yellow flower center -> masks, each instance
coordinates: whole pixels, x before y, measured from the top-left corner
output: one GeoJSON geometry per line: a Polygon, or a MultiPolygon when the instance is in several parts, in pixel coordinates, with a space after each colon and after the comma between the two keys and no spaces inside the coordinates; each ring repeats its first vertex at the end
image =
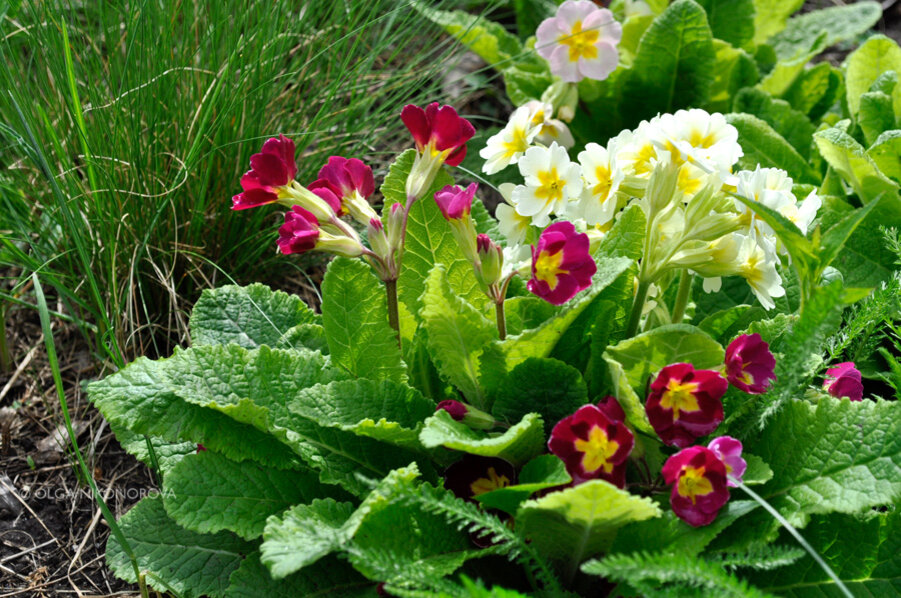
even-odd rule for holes
{"type": "Polygon", "coordinates": [[[512,140],[503,142],[504,154],[504,158],[508,159],[513,157],[517,153],[525,152],[529,147],[526,136],[526,131],[519,127],[515,127],[513,131],[512,140]]]}
{"type": "Polygon", "coordinates": [[[692,129],[689,139],[689,143],[694,147],[707,148],[711,147],[716,141],[714,133],[703,134],[703,132],[697,129],[692,129]]]}
{"type": "Polygon", "coordinates": [[[664,392],[661,399],[660,405],[665,408],[673,410],[673,418],[677,420],[680,416],[680,411],[697,411],[700,409],[697,398],[693,393],[697,391],[699,384],[694,382],[682,383],[675,379],[670,379],[664,392]]]}
{"type": "Polygon", "coordinates": [[[589,60],[597,59],[598,54],[598,50],[595,44],[599,41],[600,33],[598,29],[591,29],[583,32],[581,21],[577,21],[574,25],[570,35],[558,37],[558,42],[569,47],[569,62],[575,62],[582,58],[589,60]]]}
{"type": "Polygon", "coordinates": [[[647,143],[640,148],[636,153],[633,167],[637,175],[647,174],[651,172],[652,170],[651,160],[656,159],[657,157],[656,151],[652,143],[647,143]]]}
{"type": "Polygon", "coordinates": [[[592,189],[592,194],[596,197],[600,198],[601,203],[605,202],[612,186],[612,176],[610,171],[606,166],[600,165],[595,168],[595,176],[598,182],[592,189]]]}
{"type": "Polygon", "coordinates": [[[481,494],[509,486],[510,480],[505,476],[499,475],[493,467],[490,467],[487,472],[487,477],[477,479],[469,486],[475,497],[481,494]]]}
{"type": "Polygon", "coordinates": [[[692,504],[696,504],[696,496],[705,496],[713,491],[712,483],[705,476],[705,467],[698,468],[687,466],[683,467],[682,474],[678,482],[677,491],[679,495],[690,498],[692,504]]]}
{"type": "Polygon", "coordinates": [[[590,430],[588,440],[577,439],[575,443],[575,448],[580,452],[584,453],[582,460],[583,469],[588,473],[592,473],[602,468],[605,473],[610,473],[614,465],[609,460],[617,451],[620,446],[618,442],[609,439],[605,431],[599,427],[594,427],[590,430]]]}
{"type": "Polygon", "coordinates": [[[536,198],[543,199],[547,205],[548,204],[562,200],[565,181],[559,177],[556,167],[552,167],[549,171],[540,171],[536,174],[540,184],[535,193],[536,198]]]}
{"type": "Polygon", "coordinates": [[[685,195],[692,195],[698,191],[702,185],[701,177],[693,177],[688,166],[684,164],[679,171],[677,182],[678,187],[685,195]]]}
{"type": "Polygon", "coordinates": [[[558,275],[568,273],[568,271],[562,270],[559,266],[563,259],[563,252],[559,251],[553,254],[542,251],[535,261],[535,277],[540,280],[548,284],[550,290],[554,290],[558,283],[558,275]]]}

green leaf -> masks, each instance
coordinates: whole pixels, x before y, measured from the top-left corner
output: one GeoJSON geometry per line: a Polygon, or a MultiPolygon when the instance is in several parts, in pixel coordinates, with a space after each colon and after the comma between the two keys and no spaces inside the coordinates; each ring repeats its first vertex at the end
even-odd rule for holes
{"type": "Polygon", "coordinates": [[[873,144],[882,133],[895,127],[896,123],[891,96],[880,91],[867,92],[861,96],[858,123],[863,133],[867,145],[873,144]]]}
{"type": "Polygon", "coordinates": [[[476,500],[489,509],[499,509],[511,515],[515,515],[520,505],[533,493],[545,489],[568,484],[572,481],[562,460],[553,455],[540,455],[527,463],[520,472],[518,484],[487,492],[477,496],[476,500]]]}
{"type": "Polygon", "coordinates": [[[413,388],[389,380],[375,381],[363,379],[339,381],[317,385],[301,391],[294,397],[287,400],[287,409],[291,412],[313,421],[320,426],[336,428],[415,450],[420,448],[418,440],[419,429],[423,420],[434,412],[435,404],[413,388]]]}
{"type": "Polygon", "coordinates": [[[609,550],[619,528],[629,523],[658,517],[663,513],[652,499],[635,496],[605,481],[592,480],[570,488],[551,493],[539,499],[525,502],[518,511],[516,520],[523,533],[540,552],[572,564],[578,564],[588,557],[609,550]]]}
{"type": "Polygon", "coordinates": [[[755,8],[753,0],[699,0],[698,2],[705,10],[707,14],[707,19],[712,32],[713,36],[728,43],[737,48],[752,49],[752,41],[755,34],[754,24],[755,8]]]}
{"type": "Polygon", "coordinates": [[[324,497],[326,492],[319,483],[317,474],[309,471],[283,470],[261,467],[252,461],[236,462],[208,450],[187,456],[178,463],[165,478],[166,486],[164,505],[168,514],[181,526],[200,533],[213,533],[225,530],[231,531],[248,540],[258,537],[262,534],[266,518],[300,502],[308,502],[314,498],[324,497]]]}
{"type": "Polygon", "coordinates": [[[784,100],[775,99],[766,92],[757,88],[747,88],[741,90],[735,98],[734,111],[753,115],[768,123],[773,129],[777,133],[790,143],[795,150],[803,157],[809,156],[811,145],[811,141],[815,128],[805,114],[793,109],[789,103],[784,100]]]}
{"type": "Polygon", "coordinates": [[[816,121],[831,107],[839,97],[842,85],[842,73],[826,62],[822,62],[815,65],[800,74],[788,89],[782,94],[782,98],[788,101],[794,109],[806,114],[812,121],[816,121]]]}
{"type": "MultiPolygon", "coordinates": [[[[487,298],[481,290],[475,277],[472,266],[463,255],[447,223],[433,198],[435,192],[455,182],[445,171],[440,171],[428,191],[411,207],[407,227],[403,264],[398,283],[399,298],[406,306],[411,314],[419,314],[421,307],[420,296],[425,289],[425,282],[435,265],[443,264],[447,273],[447,279],[452,291],[471,304],[479,308],[487,302],[487,298]]],[[[391,166],[381,190],[385,198],[386,209],[392,203],[406,203],[405,183],[417,152],[412,149],[402,153],[391,166]]]]}
{"type": "Polygon", "coordinates": [[[270,596],[302,596],[306,598],[330,597],[339,598],[355,598],[362,597],[375,598],[379,595],[376,589],[377,584],[364,578],[347,563],[336,558],[327,557],[319,561],[314,569],[303,570],[279,580],[272,579],[267,568],[260,562],[260,552],[253,552],[242,562],[240,566],[231,576],[225,598],[256,598],[264,594],[270,596]]]}
{"type": "Polygon", "coordinates": [[[425,421],[425,425],[420,435],[421,443],[427,448],[434,448],[439,446],[479,456],[503,458],[517,465],[524,463],[545,450],[545,439],[541,417],[534,413],[528,414],[518,423],[499,435],[492,436],[471,429],[462,423],[455,421],[445,410],[439,410],[425,421]]]}
{"type": "MultiPolygon", "coordinates": [[[[897,510],[886,513],[870,513],[860,517],[838,514],[813,517],[803,533],[805,538],[855,596],[876,596],[885,597],[901,595],[901,516],[897,510]]],[[[753,573],[750,579],[756,585],[784,596],[800,598],[840,595],[834,583],[806,553],[803,558],[789,568],[753,573]]]]}
{"type": "MultiPolygon", "coordinates": [[[[901,49],[895,41],[881,34],[877,34],[871,37],[846,58],[845,66],[845,79],[848,108],[851,116],[856,119],[860,108],[860,97],[867,92],[880,75],[890,70],[901,73],[901,49]]],[[[901,114],[901,89],[897,85],[892,93],[894,113],[901,114]]]]}
{"type": "Polygon", "coordinates": [[[489,64],[500,63],[517,56],[522,52],[522,45],[516,37],[505,30],[500,24],[478,16],[472,15],[463,11],[444,11],[431,8],[422,2],[414,2],[413,6],[427,18],[444,29],[461,43],[478,55],[489,64]]]}
{"type": "Polygon", "coordinates": [[[897,196],[899,186],[881,173],[860,144],[849,135],[836,126],[816,133],[814,139],[823,157],[850,185],[863,203],[869,202],[883,194],[893,197],[897,196]]]}
{"type": "Polygon", "coordinates": [[[554,359],[530,358],[515,367],[507,376],[496,392],[492,412],[497,417],[509,423],[517,422],[528,413],[537,412],[545,423],[545,429],[547,434],[559,420],[570,415],[588,401],[587,387],[579,371],[564,363],[554,359]]]}
{"type": "Polygon", "coordinates": [[[772,479],[774,473],[770,467],[759,457],[749,454],[743,454],[742,457],[747,462],[747,468],[742,478],[742,482],[747,485],[755,485],[762,484],[772,479]]]}
{"type": "Polygon", "coordinates": [[[804,0],[754,0],[755,14],[754,20],[755,32],[753,40],[755,44],[763,43],[772,36],[784,29],[787,19],[802,6],[804,0]]]}
{"type": "Polygon", "coordinates": [[[867,150],[867,154],[876,165],[881,172],[895,180],[897,182],[901,181],[901,130],[894,129],[883,132],[872,144],[870,148],[867,150]]]}
{"type": "Polygon", "coordinates": [[[758,491],[794,525],[803,526],[810,515],[834,512],[859,513],[875,506],[894,504],[901,496],[901,478],[898,474],[901,463],[901,411],[898,403],[880,400],[855,402],[822,396],[816,405],[797,400],[789,401],[755,439],[746,439],[746,447],[770,465],[776,475],[758,491]]]}
{"type": "Polygon", "coordinates": [[[722,344],[727,344],[736,337],[753,322],[766,318],[766,310],[758,306],[738,305],[714,313],[707,316],[699,323],[698,327],[722,344]]]}
{"type": "Polygon", "coordinates": [[[855,287],[871,288],[879,286],[882,281],[888,280],[896,269],[895,261],[897,257],[884,242],[880,231],[880,227],[893,227],[901,229],[901,201],[896,197],[888,197],[880,200],[878,204],[856,228],[835,259],[832,265],[842,273],[846,287],[855,287]]]}
{"type": "Polygon", "coordinates": [[[795,182],[819,183],[819,178],[799,153],[781,136],[764,121],[752,115],[744,114],[730,114],[725,117],[738,131],[744,153],[739,162],[740,167],[753,170],[758,165],[765,167],[773,167],[786,170],[795,182]]]}
{"type": "Polygon", "coordinates": [[[821,270],[832,263],[847,243],[848,240],[857,228],[880,203],[880,197],[862,207],[847,215],[823,234],[821,239],[820,256],[821,270]]]}
{"type": "Polygon", "coordinates": [[[622,23],[622,36],[617,48],[620,54],[620,64],[631,67],[641,39],[654,20],[654,15],[648,14],[646,15],[629,15],[622,23]]]}
{"type": "Polygon", "coordinates": [[[642,256],[643,244],[646,226],[646,218],[640,206],[633,204],[624,210],[614,224],[610,232],[602,240],[594,257],[606,257],[610,258],[623,257],[638,261],[642,256]]]}
{"type": "MultiPolygon", "coordinates": [[[[186,598],[205,596],[215,597],[223,596],[229,583],[229,577],[239,566],[244,556],[252,551],[253,545],[230,533],[202,534],[184,529],[169,518],[164,510],[162,497],[158,495],[145,498],[120,518],[119,525],[137,559],[139,569],[145,574],[148,585],[161,592],[171,590],[186,598]]],[[[131,583],[136,583],[131,562],[120,544],[112,534],[107,542],[106,555],[107,563],[115,575],[131,583]]]]}
{"type": "Polygon", "coordinates": [[[754,85],[758,80],[760,75],[756,64],[752,56],[740,48],[736,48],[720,40],[714,40],[714,47],[716,54],[714,71],[715,77],[706,107],[710,111],[731,112],[734,96],[742,89],[754,85]]]}
{"type": "Polygon", "coordinates": [[[880,19],[882,12],[880,3],[871,1],[864,1],[844,6],[837,6],[809,12],[789,20],[785,28],[768,40],[781,60],[789,59],[799,52],[811,47],[813,42],[824,32],[828,35],[824,46],[828,47],[845,40],[851,40],[871,29],[880,19]]]}
{"type": "Polygon", "coordinates": [[[292,327],[281,336],[276,344],[276,348],[295,349],[308,349],[316,351],[320,351],[323,355],[329,355],[328,343],[323,326],[316,324],[305,323],[292,327]]]}
{"type": "Polygon", "coordinates": [[[469,401],[480,407],[485,406],[486,397],[479,384],[479,369],[478,356],[497,335],[494,326],[473,307],[460,298],[453,295],[447,283],[444,267],[436,264],[425,282],[426,289],[422,297],[423,308],[420,315],[428,335],[428,345],[432,357],[441,375],[455,385],[469,401]]]}
{"type": "Polygon", "coordinates": [[[388,324],[388,310],[384,287],[368,266],[359,260],[338,257],[330,263],[322,283],[323,302],[322,307],[324,328],[332,362],[357,377],[377,379],[388,379],[400,382],[405,380],[406,372],[394,332],[388,324]]]}
{"type": "Polygon", "coordinates": [[[275,348],[284,333],[293,327],[302,324],[315,324],[318,318],[314,313],[299,297],[279,291],[274,291],[262,284],[255,283],[248,286],[227,285],[214,289],[205,289],[193,309],[189,324],[193,345],[202,345],[235,343],[246,348],[255,348],[264,344],[275,348]]]}
{"type": "Polygon", "coordinates": [[[530,53],[501,71],[508,97],[515,106],[520,106],[532,100],[539,100],[546,89],[551,86],[554,80],[553,76],[550,72],[547,62],[537,56],[530,53]]]}
{"type": "Polygon", "coordinates": [[[691,0],[676,0],[651,25],[641,39],[629,78],[625,83],[623,107],[629,121],[637,122],[642,119],[652,117],[658,113],[672,113],[679,109],[704,104],[709,96],[710,89],[714,79],[713,72],[715,57],[713,39],[704,10],[691,0]]]}
{"type": "Polygon", "coordinates": [[[780,96],[788,90],[804,70],[806,64],[814,57],[819,54],[826,48],[827,34],[823,32],[811,42],[809,46],[798,48],[796,54],[778,61],[773,68],[760,83],[761,88],[775,96],[780,96]]]}
{"type": "MultiPolygon", "coordinates": [[[[175,464],[188,455],[196,453],[198,444],[191,442],[168,442],[158,437],[151,437],[149,440],[152,446],[160,473],[165,477],[175,464]]],[[[144,435],[137,434],[129,429],[111,426],[116,438],[123,450],[130,454],[149,467],[154,467],[147,444],[148,440],[144,435]]]]}

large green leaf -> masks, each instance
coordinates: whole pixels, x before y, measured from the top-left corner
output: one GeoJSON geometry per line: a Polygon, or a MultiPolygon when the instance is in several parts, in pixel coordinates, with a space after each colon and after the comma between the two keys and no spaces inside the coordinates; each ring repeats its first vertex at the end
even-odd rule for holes
{"type": "Polygon", "coordinates": [[[641,39],[630,75],[625,84],[623,110],[628,116],[628,120],[635,123],[644,118],[650,118],[659,113],[672,113],[679,109],[704,104],[707,99],[714,79],[713,70],[715,55],[712,36],[704,9],[691,0],[676,0],[651,25],[641,39]]]}
{"type": "Polygon", "coordinates": [[[866,145],[872,145],[883,132],[894,129],[896,125],[896,119],[893,109],[891,96],[881,91],[872,91],[861,95],[860,109],[858,123],[863,133],[866,145]]]}
{"type": "Polygon", "coordinates": [[[515,515],[520,505],[534,492],[568,484],[572,481],[562,460],[554,455],[540,455],[527,463],[520,472],[518,478],[519,483],[478,495],[476,499],[487,508],[499,509],[511,515],[515,515]]]}
{"type": "Polygon", "coordinates": [[[734,111],[753,115],[768,123],[774,131],[784,138],[803,158],[809,155],[812,143],[812,138],[815,128],[805,114],[793,109],[787,101],[779,99],[775,99],[762,89],[754,88],[747,88],[740,91],[735,99],[734,111]]]}
{"type": "Polygon", "coordinates": [[[426,289],[422,297],[421,319],[428,334],[428,345],[432,358],[441,374],[461,391],[467,400],[480,407],[485,406],[486,397],[479,383],[479,354],[497,335],[493,325],[474,308],[460,298],[453,295],[447,283],[444,269],[441,265],[434,267],[425,283],[426,289]]]}
{"type": "Polygon", "coordinates": [[[707,20],[711,29],[713,36],[728,43],[737,48],[752,49],[752,42],[755,33],[754,26],[755,9],[753,0],[699,0],[698,2],[705,10],[707,14],[707,20]]]}
{"type": "Polygon", "coordinates": [[[302,596],[306,598],[378,598],[377,584],[364,578],[347,563],[334,557],[327,557],[319,561],[314,569],[303,570],[275,581],[260,560],[260,552],[254,552],[248,556],[231,576],[225,598],[257,598],[261,595],[276,596],[302,596]]]}
{"type": "Polygon", "coordinates": [[[808,115],[812,121],[816,121],[833,105],[840,94],[842,83],[842,77],[841,72],[825,62],[817,64],[798,75],[794,82],[786,92],[782,94],[782,98],[786,100],[797,110],[808,115]]]}
{"type": "MultiPolygon", "coordinates": [[[[895,41],[883,35],[874,35],[865,42],[846,59],[845,66],[845,78],[847,103],[851,116],[856,118],[860,108],[860,97],[867,92],[880,75],[890,70],[901,73],[901,49],[895,41]]],[[[892,95],[895,115],[901,114],[901,88],[896,85],[892,95]]]]}
{"type": "Polygon", "coordinates": [[[834,512],[859,513],[872,507],[892,504],[901,498],[901,411],[898,403],[880,400],[855,402],[822,396],[816,405],[800,400],[791,400],[768,424],[757,438],[745,438],[746,449],[763,458],[775,473],[774,477],[760,489],[759,493],[778,509],[795,525],[804,525],[810,515],[834,512]]]}
{"type": "Polygon", "coordinates": [[[814,139],[823,157],[851,186],[862,202],[866,203],[882,195],[896,198],[898,191],[898,185],[889,179],[879,170],[860,144],[849,135],[836,126],[816,133],[814,139]]]}
{"type": "MultiPolygon", "coordinates": [[[[149,441],[152,446],[154,458],[161,474],[165,477],[172,467],[186,456],[197,452],[197,444],[193,442],[169,442],[153,436],[149,441]]],[[[132,455],[149,467],[155,467],[148,446],[148,437],[135,433],[129,429],[116,426],[111,426],[116,438],[123,450],[132,455]]]]}
{"type": "Polygon", "coordinates": [[[279,291],[274,291],[264,285],[256,283],[248,286],[227,285],[214,289],[205,289],[194,307],[190,318],[191,344],[200,345],[236,343],[245,348],[255,348],[261,345],[276,346],[284,333],[296,325],[317,323],[318,317],[299,297],[279,291]]]}
{"type": "Polygon", "coordinates": [[[516,523],[522,526],[522,532],[540,552],[554,558],[563,560],[573,566],[581,562],[586,558],[609,549],[619,529],[628,523],[659,517],[662,513],[656,503],[650,499],[636,496],[605,481],[592,480],[573,487],[551,493],[539,499],[525,502],[517,512],[516,523]]]}
{"type": "MultiPolygon", "coordinates": [[[[122,531],[137,559],[139,569],[144,572],[147,584],[161,592],[172,590],[187,598],[204,596],[219,597],[224,595],[231,575],[239,566],[245,555],[252,551],[254,545],[231,533],[203,534],[184,529],[169,518],[164,510],[162,497],[158,495],[144,499],[118,520],[122,531]]],[[[110,569],[119,577],[131,583],[136,583],[131,562],[120,544],[112,534],[107,542],[106,557],[110,569]]]]}
{"type": "Polygon", "coordinates": [[[727,344],[744,330],[753,322],[766,318],[766,311],[761,307],[742,304],[713,313],[706,317],[698,324],[699,328],[721,343],[727,344]]]}
{"type": "Polygon", "coordinates": [[[785,29],[778,33],[768,40],[780,59],[790,59],[798,53],[812,46],[814,41],[823,33],[827,34],[825,46],[831,46],[841,41],[850,40],[866,32],[878,22],[882,14],[880,3],[873,1],[864,1],[844,6],[838,6],[812,11],[791,19],[787,23],[785,29]]]}
{"type": "Polygon", "coordinates": [[[529,53],[501,71],[508,96],[515,106],[520,106],[532,100],[539,100],[546,89],[552,85],[554,79],[545,60],[534,54],[529,53]]]}
{"type": "Polygon", "coordinates": [[[736,127],[744,153],[738,164],[743,168],[752,170],[758,165],[765,167],[773,167],[786,170],[795,182],[818,183],[820,179],[812,170],[803,157],[780,135],[775,131],[764,121],[752,115],[746,114],[729,114],[726,118],[729,123],[736,127]]]}
{"type": "Polygon", "coordinates": [[[876,288],[881,282],[889,279],[897,267],[896,263],[897,257],[885,243],[881,231],[881,227],[893,227],[901,229],[901,201],[896,197],[882,198],[878,204],[866,217],[853,232],[849,240],[845,243],[832,265],[842,272],[846,287],[876,288]]]}
{"type": "Polygon", "coordinates": [[[510,423],[517,422],[528,413],[535,412],[541,415],[548,433],[559,420],[573,413],[588,401],[587,387],[579,371],[572,367],[555,359],[530,358],[513,368],[496,392],[492,412],[495,416],[510,423]]]}
{"type": "Polygon", "coordinates": [[[403,381],[406,375],[394,332],[388,324],[388,310],[384,287],[368,266],[359,260],[338,257],[330,263],[322,283],[323,302],[322,307],[324,328],[332,362],[357,377],[403,381]]]}
{"type": "Polygon", "coordinates": [[[501,24],[489,20],[460,10],[452,11],[439,10],[429,7],[423,2],[414,2],[413,6],[431,21],[442,27],[452,36],[479,56],[489,64],[504,62],[519,55],[522,51],[522,45],[516,37],[505,30],[501,24]]]}
{"type": "Polygon", "coordinates": [[[219,454],[207,450],[186,457],[177,464],[165,478],[166,488],[164,503],[167,513],[180,525],[190,530],[202,533],[212,533],[224,530],[232,531],[249,540],[262,535],[266,518],[295,504],[326,496],[328,492],[319,484],[318,475],[311,471],[283,470],[261,467],[252,461],[234,462],[219,454]]]}
{"type": "Polygon", "coordinates": [[[873,161],[882,173],[892,178],[897,182],[901,181],[901,130],[896,129],[886,131],[879,135],[867,151],[867,154],[873,161]]]}
{"type": "Polygon", "coordinates": [[[784,28],[789,17],[802,6],[804,0],[754,0],[755,15],[754,20],[755,32],[753,40],[755,44],[760,44],[784,28]]]}
{"type": "Polygon", "coordinates": [[[731,111],[734,97],[741,89],[754,85],[759,79],[759,70],[752,56],[742,49],[736,48],[721,40],[714,40],[715,57],[715,78],[711,88],[709,99],[704,107],[709,111],[727,112],[731,111]]]}
{"type": "Polygon", "coordinates": [[[427,419],[420,435],[421,443],[428,448],[443,447],[479,456],[503,458],[517,465],[524,463],[545,450],[545,439],[542,418],[534,413],[528,414],[518,423],[499,435],[491,435],[471,429],[462,423],[454,420],[447,411],[440,410],[427,419]]]}

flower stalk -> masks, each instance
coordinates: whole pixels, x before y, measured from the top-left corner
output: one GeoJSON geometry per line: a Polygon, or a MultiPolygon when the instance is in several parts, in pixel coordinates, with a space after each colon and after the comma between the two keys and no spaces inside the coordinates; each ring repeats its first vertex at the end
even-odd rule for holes
{"type": "Polygon", "coordinates": [[[671,316],[671,323],[676,324],[681,323],[684,317],[690,293],[693,280],[693,275],[686,269],[682,269],[676,298],[671,316]]]}

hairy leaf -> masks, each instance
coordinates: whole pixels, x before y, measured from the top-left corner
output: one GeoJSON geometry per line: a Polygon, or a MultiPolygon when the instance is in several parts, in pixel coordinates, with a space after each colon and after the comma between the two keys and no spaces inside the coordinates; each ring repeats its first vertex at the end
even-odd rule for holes
{"type": "Polygon", "coordinates": [[[337,598],[375,598],[379,595],[376,588],[377,584],[364,578],[345,562],[333,557],[327,557],[319,561],[314,569],[303,570],[275,581],[260,560],[260,552],[254,552],[248,556],[231,576],[225,598],[256,598],[263,594],[270,596],[302,596],[306,598],[332,597],[337,598]]]}
{"type": "Polygon", "coordinates": [[[809,155],[815,128],[805,114],[793,109],[789,103],[780,99],[775,99],[762,89],[754,88],[747,88],[740,91],[735,99],[734,111],[753,115],[765,121],[780,135],[804,158],[809,155]]]}
{"type": "Polygon", "coordinates": [[[474,455],[503,458],[517,465],[524,463],[546,449],[542,418],[534,413],[527,414],[521,421],[498,436],[489,436],[484,433],[473,430],[462,423],[455,421],[445,410],[440,410],[425,421],[425,425],[420,435],[420,440],[425,447],[432,448],[440,446],[474,455]]]}
{"type": "Polygon", "coordinates": [[[528,413],[537,411],[545,423],[545,428],[548,433],[559,420],[573,413],[588,401],[588,394],[586,384],[578,370],[555,359],[530,358],[513,368],[496,392],[492,412],[495,416],[509,423],[517,422],[528,413]]]}
{"type": "Polygon", "coordinates": [[[773,167],[786,170],[795,182],[818,183],[819,179],[801,155],[781,136],[764,121],[752,115],[746,114],[727,114],[727,121],[738,129],[744,154],[739,161],[739,165],[744,168],[753,170],[758,164],[764,167],[773,167]]]}
{"type": "Polygon", "coordinates": [[[753,0],[701,0],[697,2],[705,9],[707,17],[713,36],[728,43],[737,48],[751,49],[755,32],[754,28],[755,4],[753,0]]]}
{"type": "Polygon", "coordinates": [[[780,59],[789,59],[812,45],[813,41],[824,32],[828,35],[824,46],[831,46],[841,41],[850,40],[866,32],[878,22],[883,12],[878,2],[864,1],[844,6],[838,6],[812,11],[789,20],[785,28],[768,40],[780,59]]]}
{"type": "MultiPolygon", "coordinates": [[[[865,42],[846,59],[845,68],[846,96],[849,112],[855,119],[859,113],[861,96],[867,92],[880,75],[889,70],[901,73],[901,49],[895,41],[883,35],[874,35],[865,42]]],[[[901,114],[901,90],[897,85],[892,93],[894,113],[901,114]]]]}
{"type": "Polygon", "coordinates": [[[802,6],[804,0],[754,0],[755,14],[754,20],[755,32],[753,40],[755,44],[760,44],[784,28],[789,17],[802,6]]]}
{"type": "Polygon", "coordinates": [[[821,154],[826,160],[851,186],[862,202],[866,203],[883,195],[896,198],[898,191],[898,185],[881,173],[862,147],[849,135],[836,126],[816,133],[814,139],[821,154]]]}

